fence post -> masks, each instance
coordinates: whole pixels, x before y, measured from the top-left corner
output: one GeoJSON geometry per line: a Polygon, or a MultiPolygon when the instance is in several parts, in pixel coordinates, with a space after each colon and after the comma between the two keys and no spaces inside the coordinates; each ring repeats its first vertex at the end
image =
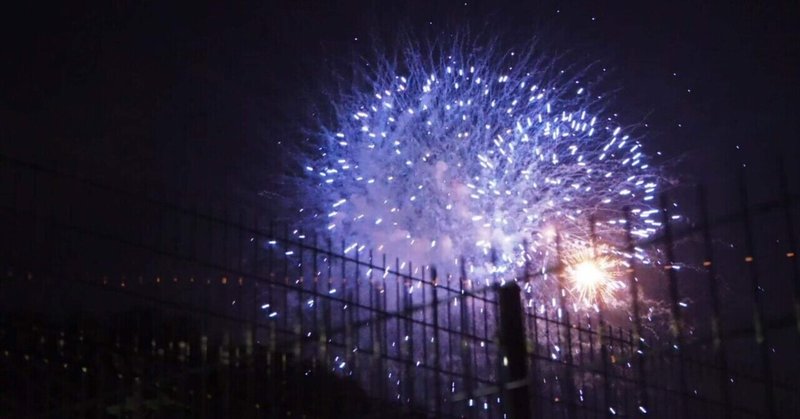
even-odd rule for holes
{"type": "Polygon", "coordinates": [[[378,330],[379,336],[378,338],[381,343],[379,355],[379,369],[383,378],[379,381],[380,385],[380,395],[384,401],[388,396],[388,384],[386,378],[386,360],[389,359],[389,340],[388,329],[390,318],[387,314],[387,287],[386,276],[388,275],[387,258],[385,253],[382,254],[382,276],[380,285],[378,305],[381,312],[384,316],[384,320],[380,322],[378,330]]]}
{"type": "Polygon", "coordinates": [[[744,259],[751,282],[754,307],[754,319],[755,337],[761,356],[765,395],[765,409],[768,417],[773,418],[777,416],[774,407],[774,394],[771,363],[767,335],[764,324],[763,293],[756,264],[752,223],[749,206],[749,200],[744,169],[742,169],[739,178],[740,199],[741,203],[743,225],[745,236],[745,248],[746,254],[744,259]]]}
{"type": "Polygon", "coordinates": [[[470,333],[467,293],[467,277],[464,257],[459,260],[461,277],[459,281],[459,301],[460,327],[459,332],[461,339],[461,357],[464,380],[463,385],[467,400],[467,417],[475,417],[473,408],[472,410],[473,386],[472,380],[473,380],[471,359],[472,359],[470,343],[470,333]]]}
{"type": "Polygon", "coordinates": [[[561,234],[557,230],[556,235],[557,269],[556,273],[559,287],[558,287],[560,314],[556,322],[559,338],[561,334],[560,326],[565,327],[564,332],[565,348],[562,348],[564,356],[565,370],[565,376],[563,380],[563,392],[567,409],[567,417],[573,419],[577,417],[577,406],[575,400],[576,391],[575,386],[573,366],[572,351],[571,323],[569,310],[567,304],[567,287],[565,273],[565,265],[562,252],[561,239],[561,234]]]}
{"type": "Polygon", "coordinates": [[[404,332],[404,339],[408,358],[406,363],[405,384],[405,391],[409,410],[413,412],[414,408],[415,391],[414,387],[415,375],[415,358],[413,342],[413,323],[412,319],[413,313],[412,308],[411,293],[413,290],[413,269],[412,264],[409,260],[408,265],[408,272],[407,276],[403,281],[403,298],[404,332]]]}
{"type": "Polygon", "coordinates": [[[679,391],[681,400],[681,404],[680,408],[682,417],[689,417],[689,398],[684,359],[683,321],[680,309],[678,284],[675,266],[676,262],[674,253],[671,223],[671,218],[666,194],[660,195],[660,203],[665,243],[665,248],[667,259],[665,267],[668,277],[668,285],[671,308],[672,334],[675,341],[675,345],[679,366],[679,391]]]}
{"type": "Polygon", "coordinates": [[[724,412],[724,416],[728,418],[732,417],[728,372],[728,365],[726,351],[722,329],[719,294],[716,271],[713,261],[713,244],[711,238],[707,194],[704,187],[700,186],[698,189],[698,199],[700,204],[705,252],[705,256],[703,266],[705,267],[709,283],[709,290],[712,306],[712,328],[713,350],[715,356],[715,360],[720,370],[719,387],[722,398],[724,412]]]}
{"type": "Polygon", "coordinates": [[[645,414],[648,408],[646,379],[645,368],[645,346],[643,340],[640,308],[638,279],[636,277],[635,264],[635,259],[634,255],[635,251],[632,235],[631,213],[629,207],[624,207],[626,239],[626,256],[629,260],[629,265],[627,268],[628,280],[630,288],[633,320],[633,341],[632,345],[635,345],[636,368],[635,372],[638,402],[637,409],[640,413],[645,414]]]}
{"type": "Polygon", "coordinates": [[[434,356],[433,364],[434,372],[434,412],[437,418],[442,416],[442,396],[440,346],[439,337],[439,332],[440,328],[439,321],[439,302],[437,289],[438,285],[437,271],[435,267],[431,267],[430,274],[432,285],[432,290],[433,332],[434,356]]]}
{"type": "MultiPolygon", "coordinates": [[[[605,324],[604,314],[605,312],[605,302],[601,297],[598,290],[594,297],[597,307],[598,331],[597,329],[598,343],[598,347],[600,354],[602,369],[601,368],[603,386],[604,414],[608,419],[614,416],[613,409],[613,403],[611,391],[609,358],[608,349],[608,344],[603,336],[605,324]]],[[[594,259],[598,256],[597,250],[596,223],[595,215],[589,216],[590,242],[594,259]]]]}
{"type": "Polygon", "coordinates": [[[786,227],[788,244],[787,248],[786,255],[791,265],[792,272],[794,312],[797,332],[800,333],[800,268],[797,261],[797,239],[795,233],[795,225],[792,213],[792,200],[789,189],[787,174],[785,168],[784,160],[780,158],[779,165],[780,188],[782,197],[782,205],[786,227]]]}
{"type": "Polygon", "coordinates": [[[531,412],[527,376],[527,355],[522,306],[520,298],[520,289],[516,282],[512,281],[497,287],[498,301],[500,314],[499,329],[499,354],[501,358],[498,374],[502,388],[503,409],[508,418],[513,419],[531,418],[531,412]]]}

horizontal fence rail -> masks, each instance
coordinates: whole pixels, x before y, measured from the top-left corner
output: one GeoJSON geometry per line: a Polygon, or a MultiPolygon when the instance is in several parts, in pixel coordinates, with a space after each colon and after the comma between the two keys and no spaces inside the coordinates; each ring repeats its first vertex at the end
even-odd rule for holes
{"type": "Polygon", "coordinates": [[[756,205],[749,202],[744,177],[737,211],[712,218],[704,191],[699,191],[692,223],[676,224],[665,210],[661,236],[626,244],[629,255],[635,246],[659,250],[664,261],[660,268],[663,331],[641,299],[640,272],[651,268],[632,264],[622,277],[631,296],[621,316],[600,304],[596,311],[573,311],[567,291],[550,301],[529,297],[523,289],[546,274],[562,282],[562,264],[542,270],[524,269],[505,279],[472,274],[462,259],[450,273],[303,233],[265,219],[264,211],[223,200],[200,204],[150,190],[135,191],[6,157],[0,158],[0,224],[4,238],[0,290],[0,417],[106,417],[151,415],[177,417],[280,417],[566,417],[794,417],[798,415],[797,363],[780,357],[800,350],[800,313],[794,218],[797,202],[782,174],[780,199],[756,205]],[[780,252],[760,242],[756,221],[777,214],[785,234],[780,252]],[[714,235],[732,231],[742,240],[736,258],[721,252],[714,235]],[[728,320],[725,300],[749,303],[750,318],[728,320]],[[709,295],[695,312],[685,302],[686,283],[709,295]],[[791,304],[772,307],[766,290],[783,290],[791,304]],[[738,278],[750,294],[727,289],[718,278],[738,278]],[[765,275],[763,270],[779,263],[785,275],[765,275]]]}

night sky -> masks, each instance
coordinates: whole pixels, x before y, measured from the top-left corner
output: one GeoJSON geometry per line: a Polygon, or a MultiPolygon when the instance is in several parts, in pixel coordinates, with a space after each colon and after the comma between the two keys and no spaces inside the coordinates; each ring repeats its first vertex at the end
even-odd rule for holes
{"type": "Polygon", "coordinates": [[[120,1],[94,5],[16,6],[3,26],[5,51],[0,151],[25,159],[136,182],[141,180],[192,191],[224,191],[248,200],[269,187],[283,144],[301,138],[297,131],[325,98],[322,91],[332,69],[346,72],[347,58],[368,52],[374,44],[391,46],[397,32],[435,34],[465,27],[499,34],[521,45],[535,38],[553,53],[568,53],[608,70],[604,80],[612,95],[609,107],[628,125],[645,125],[639,131],[650,152],[662,151],[661,162],[685,182],[701,181],[716,185],[741,162],[772,167],[778,154],[798,156],[797,133],[800,62],[800,7],[797,2],[725,2],[701,4],[694,2],[515,2],[463,2],[295,1],[230,5],[194,3],[180,6],[159,2],[120,1]]]}

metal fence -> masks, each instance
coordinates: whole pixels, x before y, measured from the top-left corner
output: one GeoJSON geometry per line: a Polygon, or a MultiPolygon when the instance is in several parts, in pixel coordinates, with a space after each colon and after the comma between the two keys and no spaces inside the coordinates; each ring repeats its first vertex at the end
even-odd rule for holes
{"type": "MultiPolygon", "coordinates": [[[[781,174],[779,199],[756,205],[749,202],[744,178],[735,211],[713,218],[701,191],[689,222],[673,223],[669,211],[664,210],[662,236],[629,245],[663,251],[662,273],[647,286],[661,286],[669,330],[657,330],[639,299],[641,266],[633,265],[626,274],[631,297],[622,322],[608,313],[572,312],[565,292],[556,302],[523,299],[518,287],[540,278],[528,268],[498,285],[471,278],[463,260],[456,272],[448,273],[317,237],[307,237],[264,219],[266,211],[223,200],[203,202],[148,188],[116,187],[68,173],[4,157],[0,161],[0,232],[3,236],[0,291],[0,417],[386,417],[588,417],[609,416],[698,417],[796,417],[800,412],[797,385],[800,334],[795,214],[797,201],[781,174]],[[720,253],[720,245],[736,242],[735,250],[720,253]],[[685,296],[703,294],[689,306],[685,296]],[[776,231],[786,235],[777,245],[773,240],[776,231]]],[[[558,278],[559,265],[550,270],[558,278]]]]}

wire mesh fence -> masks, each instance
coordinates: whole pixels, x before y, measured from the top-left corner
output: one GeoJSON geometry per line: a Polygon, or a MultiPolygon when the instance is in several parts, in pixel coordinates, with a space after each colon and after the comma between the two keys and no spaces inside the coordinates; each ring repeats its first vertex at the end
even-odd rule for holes
{"type": "MultiPolygon", "coordinates": [[[[784,186],[778,199],[754,206],[743,193],[733,212],[713,218],[700,192],[692,223],[673,223],[668,211],[663,214],[663,234],[646,242],[629,242],[625,245],[660,249],[665,264],[658,266],[667,327],[659,331],[638,300],[642,265],[631,264],[624,276],[632,291],[622,321],[599,306],[598,312],[572,311],[567,292],[549,300],[531,298],[518,290],[542,277],[528,268],[504,278],[475,275],[463,259],[449,273],[322,237],[308,236],[266,219],[267,212],[225,200],[200,202],[152,189],[115,186],[5,157],[0,162],[0,209],[3,240],[0,337],[0,416],[9,417],[283,417],[579,417],[618,416],[690,417],[795,417],[799,412],[797,382],[799,338],[795,227],[796,198],[784,186]],[[753,223],[776,214],[786,238],[777,247],[759,242],[760,231],[753,223]],[[736,255],[721,253],[714,239],[729,233],[737,237],[736,255]],[[688,308],[685,296],[699,288],[705,296],[688,308]],[[718,278],[737,278],[745,287],[721,286],[718,278]],[[765,287],[782,297],[771,299],[765,287]]],[[[547,273],[559,279],[563,269],[554,265],[547,273]]]]}

